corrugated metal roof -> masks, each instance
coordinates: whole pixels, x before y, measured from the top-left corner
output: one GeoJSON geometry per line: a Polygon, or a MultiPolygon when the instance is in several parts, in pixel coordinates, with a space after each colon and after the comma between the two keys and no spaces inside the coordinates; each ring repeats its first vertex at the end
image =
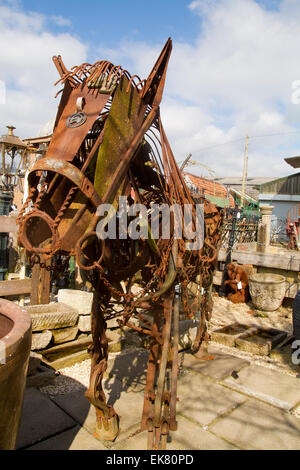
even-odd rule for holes
{"type": "MultiPolygon", "coordinates": [[[[228,186],[235,185],[242,185],[242,176],[229,176],[227,177],[219,177],[215,178],[215,182],[216,181],[223,185],[230,185],[228,186]]],[[[276,177],[252,177],[248,176],[246,181],[247,185],[260,185],[262,184],[276,179],[276,177]]]]}
{"type": "Polygon", "coordinates": [[[293,157],[285,158],[284,160],[290,165],[294,168],[300,168],[300,156],[297,156],[293,157]]]}
{"type": "MultiPolygon", "coordinates": [[[[247,177],[246,186],[245,190],[247,194],[257,200],[258,200],[259,191],[258,187],[262,184],[277,179],[273,177],[247,177]]],[[[238,191],[242,191],[242,177],[237,176],[229,177],[219,177],[214,180],[227,187],[232,188],[238,191]]]]}

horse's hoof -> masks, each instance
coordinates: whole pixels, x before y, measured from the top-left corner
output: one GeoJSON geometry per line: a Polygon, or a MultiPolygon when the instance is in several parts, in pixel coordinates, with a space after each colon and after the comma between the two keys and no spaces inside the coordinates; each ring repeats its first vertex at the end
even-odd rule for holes
{"type": "Polygon", "coordinates": [[[94,433],[95,437],[101,440],[114,441],[119,433],[119,417],[116,413],[113,417],[109,418],[104,417],[101,413],[101,415],[97,413],[96,426],[96,432],[94,433]]]}

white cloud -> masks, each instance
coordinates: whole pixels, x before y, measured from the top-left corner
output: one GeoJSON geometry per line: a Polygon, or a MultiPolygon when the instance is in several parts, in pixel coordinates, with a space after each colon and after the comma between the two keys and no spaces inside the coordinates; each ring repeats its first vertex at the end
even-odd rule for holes
{"type": "MultiPolygon", "coordinates": [[[[282,0],[278,8],[272,11],[253,0],[194,0],[188,6],[192,14],[200,16],[199,34],[192,43],[174,41],[161,111],[168,137],[177,159],[182,160],[191,151],[194,158],[214,169],[218,175],[242,174],[245,137],[249,133],[249,175],[284,175],[292,171],[282,159],[287,156],[299,154],[300,134],[291,134],[300,127],[300,105],[291,104],[292,82],[300,80],[299,55],[300,33],[300,2],[296,0],[282,0]],[[255,135],[286,134],[271,137],[250,138],[255,135]]],[[[52,21],[63,28],[69,26],[69,20],[58,16],[53,17],[22,11],[18,1],[4,2],[0,1],[0,56],[1,72],[0,79],[6,82],[6,105],[0,105],[0,128],[11,122],[16,125],[19,135],[25,136],[36,133],[45,122],[53,117],[58,102],[53,99],[55,91],[52,85],[58,76],[51,60],[52,55],[60,53],[68,67],[86,60],[91,51],[75,37],[68,33],[52,33],[50,27],[52,21]]],[[[117,48],[108,48],[103,42],[96,51],[97,55],[89,61],[105,59],[124,66],[133,74],[137,73],[143,78],[147,77],[163,45],[129,40],[121,41],[117,48]]],[[[205,170],[195,166],[190,169],[204,175],[205,170]]]]}
{"type": "Polygon", "coordinates": [[[50,18],[51,22],[52,21],[59,26],[63,27],[64,26],[71,26],[71,22],[70,20],[59,15],[51,15],[50,18]]]}
{"type": "MultiPolygon", "coordinates": [[[[298,1],[283,0],[278,10],[269,10],[252,0],[224,0],[212,1],[196,0],[189,4],[190,10],[201,17],[201,30],[194,43],[175,42],[169,66],[164,99],[161,110],[167,132],[176,157],[181,160],[190,152],[202,162],[213,167],[220,174],[241,174],[246,134],[252,136],[278,133],[287,135],[250,139],[249,152],[249,172],[256,175],[283,175],[292,171],[283,160],[283,157],[299,153],[300,135],[289,134],[300,127],[300,107],[291,103],[293,81],[300,78],[299,60],[300,26],[300,5],[298,1]],[[239,139],[244,136],[243,140],[223,146],[219,144],[239,139]],[[210,150],[205,148],[215,146],[210,150]]],[[[114,60],[131,65],[129,70],[144,77],[148,74],[162,46],[127,41],[121,43],[114,55],[114,60]]],[[[193,167],[193,171],[203,173],[199,168],[193,167]]]]}
{"type": "Polygon", "coordinates": [[[6,84],[6,97],[5,104],[0,104],[0,133],[6,132],[5,125],[14,123],[17,135],[24,137],[36,135],[43,124],[55,116],[59,100],[53,99],[57,91],[53,85],[59,77],[52,60],[53,55],[61,54],[67,66],[83,62],[87,56],[87,46],[83,44],[76,38],[67,33],[53,34],[48,27],[48,22],[54,21],[61,26],[67,25],[69,21],[59,17],[49,17],[36,13],[21,11],[18,2],[0,2],[0,79],[6,84]]]}

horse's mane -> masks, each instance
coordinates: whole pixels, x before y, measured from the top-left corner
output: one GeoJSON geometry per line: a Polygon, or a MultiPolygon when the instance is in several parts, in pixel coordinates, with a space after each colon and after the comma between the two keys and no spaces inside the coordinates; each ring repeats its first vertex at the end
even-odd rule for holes
{"type": "MultiPolygon", "coordinates": [[[[99,88],[102,83],[116,85],[123,75],[129,80],[128,88],[129,90],[131,84],[135,86],[139,90],[141,90],[146,80],[142,80],[138,75],[132,75],[120,65],[115,65],[108,61],[102,60],[103,61],[98,61],[93,64],[87,63],[82,63],[82,65],[74,66],[69,71],[63,66],[61,77],[55,84],[65,84],[67,80],[73,89],[74,88],[83,83],[87,83],[88,88],[99,88]]],[[[60,55],[55,59],[60,63],[62,63],[60,55]]]]}

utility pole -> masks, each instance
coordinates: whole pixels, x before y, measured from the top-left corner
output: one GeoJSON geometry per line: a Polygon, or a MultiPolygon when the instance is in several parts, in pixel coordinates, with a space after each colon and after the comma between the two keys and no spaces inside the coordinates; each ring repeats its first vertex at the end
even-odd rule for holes
{"type": "Polygon", "coordinates": [[[244,159],[243,177],[242,181],[241,200],[241,208],[243,208],[244,204],[245,192],[247,177],[248,156],[248,145],[249,137],[250,136],[246,135],[246,141],[244,159]]]}

